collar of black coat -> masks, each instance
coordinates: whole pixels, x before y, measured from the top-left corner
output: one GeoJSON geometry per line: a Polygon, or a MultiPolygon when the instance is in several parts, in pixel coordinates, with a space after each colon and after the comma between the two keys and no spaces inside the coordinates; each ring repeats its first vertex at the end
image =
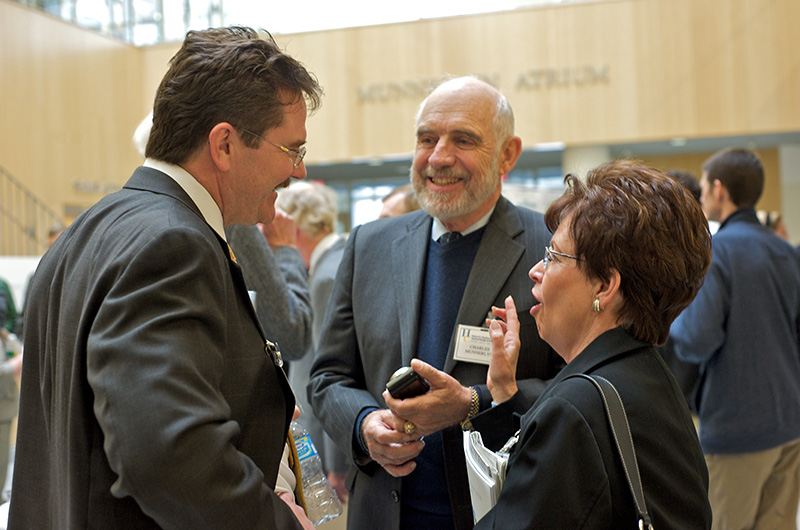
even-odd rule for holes
{"type": "Polygon", "coordinates": [[[592,372],[601,366],[621,355],[644,348],[652,347],[652,345],[638,340],[633,337],[622,326],[607,331],[596,338],[561,371],[553,380],[552,385],[571,374],[592,372]]]}

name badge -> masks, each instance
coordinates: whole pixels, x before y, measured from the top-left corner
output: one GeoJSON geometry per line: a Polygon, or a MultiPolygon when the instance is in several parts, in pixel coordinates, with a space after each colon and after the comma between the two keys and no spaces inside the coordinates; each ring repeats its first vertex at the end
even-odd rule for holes
{"type": "Polygon", "coordinates": [[[491,340],[488,328],[475,326],[463,325],[459,325],[457,333],[454,355],[455,360],[480,364],[489,365],[491,356],[491,340]]]}

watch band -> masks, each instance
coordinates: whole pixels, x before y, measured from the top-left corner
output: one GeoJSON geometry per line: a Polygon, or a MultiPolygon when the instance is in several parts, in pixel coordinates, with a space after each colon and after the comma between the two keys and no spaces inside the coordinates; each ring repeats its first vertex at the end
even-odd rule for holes
{"type": "Polygon", "coordinates": [[[469,408],[468,416],[465,420],[461,422],[462,429],[466,431],[473,430],[471,419],[477,415],[480,411],[480,401],[478,393],[476,387],[470,387],[471,395],[470,410],[469,408]]]}

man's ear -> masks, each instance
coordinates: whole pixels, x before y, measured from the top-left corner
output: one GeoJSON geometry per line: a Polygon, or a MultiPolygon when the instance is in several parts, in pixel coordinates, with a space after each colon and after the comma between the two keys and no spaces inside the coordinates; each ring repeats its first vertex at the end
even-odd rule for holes
{"type": "Polygon", "coordinates": [[[611,304],[622,304],[622,294],[620,290],[621,276],[619,272],[615,269],[611,269],[607,278],[599,283],[595,297],[599,300],[601,308],[605,308],[611,304]]]}
{"type": "Polygon", "coordinates": [[[506,141],[499,152],[498,161],[498,167],[500,175],[504,175],[512,170],[521,154],[521,139],[516,136],[511,136],[506,141]]]}
{"type": "Polygon", "coordinates": [[[723,185],[721,181],[717,179],[715,179],[712,184],[712,193],[715,199],[720,202],[728,202],[730,198],[727,188],[723,185]]]}
{"type": "Polygon", "coordinates": [[[214,126],[209,134],[209,146],[211,157],[214,163],[219,170],[225,172],[230,171],[232,164],[231,158],[233,147],[233,142],[237,142],[241,143],[241,139],[238,137],[238,133],[234,130],[233,126],[226,122],[221,122],[214,126]]]}

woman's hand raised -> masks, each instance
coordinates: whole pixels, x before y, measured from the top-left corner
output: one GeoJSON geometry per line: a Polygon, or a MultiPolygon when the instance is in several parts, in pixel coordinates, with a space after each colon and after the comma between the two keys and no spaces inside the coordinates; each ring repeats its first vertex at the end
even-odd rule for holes
{"type": "Polygon", "coordinates": [[[516,370],[520,346],[519,333],[519,322],[513,298],[509,295],[505,301],[505,309],[492,307],[493,314],[499,318],[491,321],[489,326],[492,345],[492,353],[487,378],[487,384],[494,402],[501,403],[509,399],[517,392],[516,375],[516,370]]]}

